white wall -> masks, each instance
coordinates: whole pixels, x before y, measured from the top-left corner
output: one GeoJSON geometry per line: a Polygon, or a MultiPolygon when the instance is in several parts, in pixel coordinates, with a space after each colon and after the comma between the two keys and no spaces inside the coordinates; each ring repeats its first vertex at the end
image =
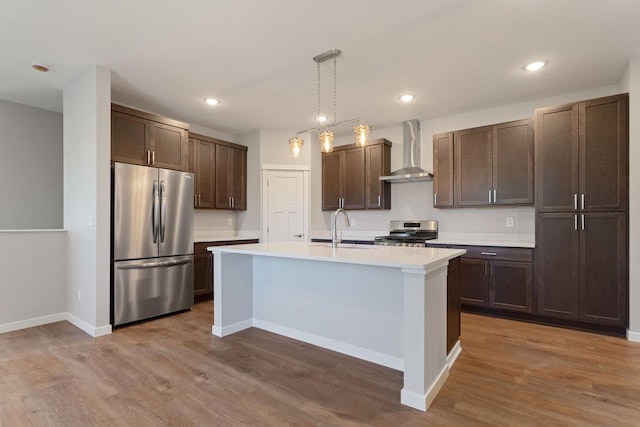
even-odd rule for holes
{"type": "Polygon", "coordinates": [[[629,269],[629,327],[628,336],[631,340],[640,342],[640,265],[637,261],[640,257],[640,224],[638,219],[640,215],[640,57],[630,61],[620,82],[620,92],[629,92],[629,218],[629,258],[630,262],[629,269]]]}
{"type": "Polygon", "coordinates": [[[39,325],[66,319],[66,299],[67,265],[66,259],[67,233],[58,229],[57,231],[0,231],[0,333],[39,325]]]}
{"type": "Polygon", "coordinates": [[[0,229],[61,229],[63,224],[63,168],[62,135],[62,114],[0,100],[0,198],[2,205],[0,212],[0,229]]]}
{"type": "Polygon", "coordinates": [[[69,235],[67,306],[70,321],[91,335],[97,336],[111,332],[110,319],[110,104],[111,80],[110,70],[95,66],[78,78],[63,90],[64,127],[64,226],[69,235]]]}
{"type": "MultiPolygon", "coordinates": [[[[439,221],[440,231],[448,233],[468,233],[472,232],[497,233],[506,236],[520,236],[533,238],[535,225],[535,211],[533,207],[495,208],[435,209],[432,202],[433,184],[430,180],[426,182],[398,183],[392,184],[392,209],[387,211],[353,211],[348,214],[352,220],[352,227],[348,231],[357,235],[375,235],[388,230],[389,219],[435,219],[439,221]],[[514,217],[514,228],[507,228],[505,224],[505,217],[514,217]]],[[[533,117],[534,109],[542,107],[610,95],[618,92],[618,86],[608,86],[584,91],[475,111],[448,117],[433,119],[421,119],[421,167],[429,171],[433,171],[432,135],[438,133],[533,117]]],[[[321,212],[321,173],[312,173],[312,211],[311,226],[313,235],[320,235],[330,230],[330,212],[321,212]]],[[[391,167],[392,171],[402,167],[402,126],[399,122],[398,126],[382,129],[372,129],[371,139],[385,138],[392,142],[391,167]]],[[[318,149],[312,151],[312,172],[321,171],[321,156],[318,149]]],[[[350,135],[342,138],[336,138],[336,145],[352,144],[354,138],[350,135]]]]}

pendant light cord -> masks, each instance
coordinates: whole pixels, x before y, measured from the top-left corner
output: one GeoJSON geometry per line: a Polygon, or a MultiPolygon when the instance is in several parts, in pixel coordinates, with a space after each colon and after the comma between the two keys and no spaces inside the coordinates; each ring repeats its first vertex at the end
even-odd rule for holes
{"type": "Polygon", "coordinates": [[[337,121],[336,112],[336,108],[337,88],[336,90],[337,84],[337,66],[336,68],[337,61],[337,57],[333,57],[334,73],[334,89],[333,110],[334,126],[335,126],[337,121]]]}

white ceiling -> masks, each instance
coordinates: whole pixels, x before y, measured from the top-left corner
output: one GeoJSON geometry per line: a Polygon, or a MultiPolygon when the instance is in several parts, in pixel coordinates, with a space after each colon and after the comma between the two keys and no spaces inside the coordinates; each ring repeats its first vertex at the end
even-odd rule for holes
{"type": "MultiPolygon", "coordinates": [[[[374,127],[386,127],[414,117],[426,120],[493,105],[516,102],[617,83],[629,59],[640,58],[640,0],[167,0],[0,0],[0,99],[62,112],[62,89],[94,63],[112,70],[112,100],[177,119],[233,133],[241,133],[261,128],[295,130],[314,126],[317,100],[317,69],[312,57],[335,47],[342,50],[337,67],[337,120],[363,117],[374,127]],[[527,61],[540,58],[551,61],[549,67],[536,74],[526,74],[521,68],[527,61]],[[401,104],[396,97],[405,92],[415,93],[417,99],[410,105],[401,104]],[[34,60],[46,63],[52,70],[45,74],[30,69],[34,60]],[[222,104],[212,109],[201,101],[206,95],[221,98],[222,104]]],[[[321,64],[323,111],[332,113],[332,61],[321,64]]]]}

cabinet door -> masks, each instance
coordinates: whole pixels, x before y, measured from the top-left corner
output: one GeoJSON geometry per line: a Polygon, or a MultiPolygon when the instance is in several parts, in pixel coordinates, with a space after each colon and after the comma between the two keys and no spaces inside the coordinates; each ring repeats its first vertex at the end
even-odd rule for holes
{"type": "Polygon", "coordinates": [[[150,121],[118,112],[112,110],[111,115],[111,160],[125,163],[141,165],[146,165],[149,158],[148,153],[149,148],[148,144],[150,128],[150,121]]]}
{"type": "Polygon", "coordinates": [[[212,265],[212,254],[194,254],[194,297],[204,297],[211,296],[213,291],[212,282],[213,284],[212,265]]]}
{"type": "Polygon", "coordinates": [[[365,146],[365,163],[366,185],[366,209],[391,209],[391,183],[379,180],[379,176],[385,176],[390,174],[390,147],[381,142],[381,144],[369,145],[365,146]]]}
{"type": "Polygon", "coordinates": [[[434,207],[450,207],[454,205],[454,137],[452,132],[433,135],[433,170],[434,175],[433,179],[434,207]]]}
{"type": "Polygon", "coordinates": [[[231,172],[231,148],[225,145],[215,144],[215,208],[220,209],[231,209],[231,181],[232,177],[231,172]]]}
{"type": "Polygon", "coordinates": [[[488,306],[489,288],[488,274],[489,262],[484,260],[461,258],[460,261],[460,300],[462,304],[481,306],[488,306]]]}
{"type": "Polygon", "coordinates": [[[344,171],[342,175],[343,179],[342,187],[343,189],[343,208],[348,209],[363,209],[366,207],[365,198],[365,150],[361,147],[344,150],[344,171]]]}
{"type": "Polygon", "coordinates": [[[460,206],[479,206],[491,204],[492,178],[492,135],[491,126],[454,132],[455,186],[455,205],[460,206]]]}
{"type": "Polygon", "coordinates": [[[626,95],[620,95],[579,103],[580,185],[580,208],[586,210],[612,211],[625,210],[627,206],[627,186],[628,144],[627,109],[628,99],[626,95]]]}
{"type": "Polygon", "coordinates": [[[192,139],[195,150],[195,186],[196,208],[214,208],[215,187],[215,144],[209,142],[192,139]]]}
{"type": "Polygon", "coordinates": [[[495,191],[494,204],[512,205],[517,204],[533,204],[534,200],[533,185],[533,159],[534,155],[533,148],[533,120],[521,120],[514,122],[506,123],[494,126],[493,133],[493,187],[495,191]]]}
{"type": "Polygon", "coordinates": [[[579,246],[578,215],[570,213],[538,213],[536,220],[537,279],[538,313],[544,315],[573,319],[577,319],[579,314],[579,246]]]}
{"type": "Polygon", "coordinates": [[[490,301],[489,306],[512,311],[532,312],[532,264],[523,262],[497,261],[491,262],[491,272],[490,301]]]}
{"type": "Polygon", "coordinates": [[[186,130],[172,126],[160,123],[150,122],[150,149],[152,152],[152,165],[156,167],[187,171],[188,167],[188,134],[186,130]]]}
{"type": "Polygon", "coordinates": [[[535,123],[535,164],[536,186],[536,207],[539,212],[570,211],[575,209],[579,190],[578,181],[578,112],[577,103],[556,107],[552,107],[536,110],[535,123]]]}
{"type": "Polygon", "coordinates": [[[598,212],[580,214],[580,296],[581,320],[624,327],[627,326],[627,298],[628,280],[627,235],[626,213],[620,212],[598,212]]]}
{"type": "Polygon", "coordinates": [[[340,150],[322,154],[322,210],[334,210],[340,207],[340,200],[342,197],[342,191],[341,186],[343,181],[344,161],[344,153],[340,150]]]}
{"type": "Polygon", "coordinates": [[[230,152],[231,156],[231,186],[232,208],[236,210],[246,210],[246,194],[247,190],[246,186],[247,164],[246,166],[247,158],[247,152],[243,150],[232,148],[230,152]]]}

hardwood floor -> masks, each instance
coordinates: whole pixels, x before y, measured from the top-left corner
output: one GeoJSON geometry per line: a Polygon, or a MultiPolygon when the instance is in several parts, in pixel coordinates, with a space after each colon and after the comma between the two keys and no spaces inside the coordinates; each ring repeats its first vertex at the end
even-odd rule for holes
{"type": "Polygon", "coordinates": [[[112,335],[93,339],[65,321],[0,335],[0,426],[187,426],[378,425],[382,426],[569,425],[639,425],[640,411],[640,346],[623,339],[469,314],[462,314],[462,353],[429,411],[424,413],[398,404],[403,373],[252,328],[223,339],[211,336],[212,302],[198,303],[192,311],[115,330],[112,335]]]}

